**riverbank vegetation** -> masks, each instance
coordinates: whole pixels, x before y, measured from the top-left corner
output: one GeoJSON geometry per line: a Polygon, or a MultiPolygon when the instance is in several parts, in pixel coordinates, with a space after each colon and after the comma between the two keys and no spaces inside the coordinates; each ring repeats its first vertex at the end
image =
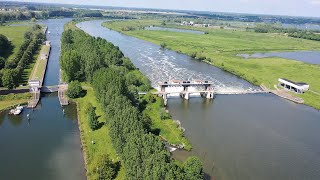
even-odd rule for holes
{"type": "MultiPolygon", "coordinates": [[[[163,109],[161,101],[155,97],[137,99],[137,92],[141,91],[145,92],[151,90],[150,82],[134,66],[128,58],[125,58],[120,49],[104,39],[91,37],[75,27],[75,21],[65,25],[66,29],[62,37],[61,67],[64,73],[64,79],[69,82],[74,81],[79,81],[91,84],[82,86],[87,90],[87,95],[82,98],[74,99],[79,103],[81,136],[85,148],[87,171],[88,179],[104,178],[106,173],[96,170],[100,165],[98,155],[106,155],[113,159],[112,163],[103,163],[110,164],[109,170],[116,172],[114,178],[125,179],[124,177],[131,179],[188,179],[188,174],[195,174],[199,173],[202,179],[202,163],[186,163],[186,166],[178,166],[170,156],[169,152],[166,148],[163,140],[158,136],[160,129],[160,134],[164,137],[166,133],[162,134],[162,126],[151,126],[155,123],[154,118],[170,121],[170,116],[163,109]],[[93,108],[97,116],[100,125],[90,127],[90,123],[92,118],[88,116],[88,111],[93,108]],[[95,139],[89,134],[99,134],[95,139]],[[100,144],[100,141],[109,141],[109,143],[100,144]],[[161,127],[155,132],[154,127],[161,127]],[[103,128],[107,129],[101,134],[103,128]],[[156,99],[149,102],[150,98],[156,99]],[[192,172],[197,169],[199,172],[192,172]]],[[[170,130],[181,132],[172,136],[177,139],[178,136],[184,137],[176,123],[170,130]]],[[[190,148],[190,146],[184,138],[184,142],[178,142],[179,144],[183,143],[190,148]]],[[[165,137],[168,140],[173,138],[169,137],[165,137]]]]}
{"type": "MultiPolygon", "coordinates": [[[[5,61],[5,65],[0,71],[0,78],[1,76],[0,86],[7,87],[5,88],[11,89],[15,88],[22,84],[25,84],[27,81],[31,72],[34,62],[35,58],[37,58],[37,52],[45,37],[43,33],[41,25],[33,25],[35,26],[29,27],[28,31],[25,32],[23,36],[23,43],[18,47],[14,47],[18,50],[13,50],[14,56],[7,56],[7,59],[5,61]]],[[[17,27],[11,27],[9,28],[5,27],[6,30],[15,28],[17,27]]],[[[0,27],[1,30],[4,27],[0,27]]]]}
{"type": "Polygon", "coordinates": [[[311,40],[320,41],[320,35],[316,32],[305,30],[301,30],[294,28],[288,28],[278,27],[274,25],[266,24],[262,25],[259,25],[255,27],[254,26],[254,31],[260,33],[280,33],[285,34],[290,37],[305,39],[311,40]]]}
{"type": "MultiPolygon", "coordinates": [[[[260,59],[256,58],[245,59],[236,55],[241,54],[249,54],[259,52],[288,51],[307,50],[320,50],[320,43],[315,41],[293,38],[277,34],[263,33],[258,33],[247,31],[205,28],[206,27],[192,27],[192,29],[204,31],[208,31],[208,34],[201,35],[197,34],[162,31],[149,31],[139,27],[152,25],[161,26],[162,21],[148,20],[132,20],[128,21],[120,21],[106,22],[102,25],[125,34],[132,36],[160,45],[165,42],[167,49],[171,49],[181,53],[186,54],[195,58],[209,63],[234,74],[256,85],[265,84],[268,88],[272,88],[277,84],[278,78],[284,77],[296,81],[305,82],[309,84],[312,91],[320,92],[320,84],[317,82],[320,77],[319,65],[314,65],[292,60],[288,60],[280,58],[272,57],[260,59]],[[122,27],[130,26],[136,29],[133,31],[122,31],[122,27]]],[[[305,100],[305,104],[320,109],[320,96],[311,92],[308,92],[300,96],[305,100]]],[[[171,25],[169,27],[185,28],[185,26],[171,25]]]]}
{"type": "Polygon", "coordinates": [[[30,93],[23,93],[19,94],[12,94],[4,95],[0,95],[0,111],[5,110],[13,106],[21,104],[27,103],[30,97],[31,97],[30,93]]]}

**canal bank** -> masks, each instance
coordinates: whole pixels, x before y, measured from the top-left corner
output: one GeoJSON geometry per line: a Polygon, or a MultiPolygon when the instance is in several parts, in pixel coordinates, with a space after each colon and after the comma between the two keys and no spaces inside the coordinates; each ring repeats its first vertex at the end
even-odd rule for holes
{"type": "MultiPolygon", "coordinates": [[[[62,109],[59,103],[56,92],[52,94],[42,94],[40,103],[34,110],[24,109],[20,116],[10,116],[7,111],[0,112],[0,144],[1,148],[0,159],[0,170],[1,178],[6,179],[73,179],[77,180],[86,179],[84,166],[84,162],[80,142],[77,118],[76,105],[72,104],[62,109]],[[29,119],[27,116],[29,113],[29,119]]],[[[48,40],[51,41],[51,53],[49,59],[47,72],[45,76],[44,85],[56,85],[59,81],[59,72],[60,40],[64,24],[71,19],[50,19],[40,22],[47,26],[51,33],[47,35],[48,40]]]]}
{"type": "MultiPolygon", "coordinates": [[[[198,98],[192,98],[188,101],[177,99],[169,99],[168,108],[174,119],[179,119],[186,130],[185,134],[193,146],[192,154],[199,155],[204,163],[205,172],[219,179],[292,179],[293,177],[315,179],[319,178],[319,163],[318,156],[320,151],[317,133],[320,129],[318,120],[320,116],[319,112],[311,108],[293,103],[270,94],[260,95],[219,95],[212,101],[208,101],[198,98]]],[[[157,45],[115,32],[102,27],[102,21],[81,22],[77,26],[93,36],[100,37],[105,39],[120,47],[124,54],[132,60],[136,67],[151,80],[153,86],[159,82],[170,78],[183,79],[204,79],[212,81],[220,91],[258,89],[246,81],[231,74],[207,64],[194,60],[190,57],[167,50],[163,50],[157,45]]],[[[184,158],[183,152],[177,151],[174,157],[184,158]]]]}

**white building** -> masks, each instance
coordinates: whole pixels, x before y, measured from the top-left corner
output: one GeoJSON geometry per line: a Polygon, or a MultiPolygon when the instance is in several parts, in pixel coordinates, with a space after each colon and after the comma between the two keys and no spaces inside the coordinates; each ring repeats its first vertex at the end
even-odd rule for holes
{"type": "Polygon", "coordinates": [[[279,78],[279,86],[283,87],[283,88],[294,92],[297,93],[301,94],[307,91],[308,91],[310,86],[306,83],[302,82],[294,82],[284,78],[279,78]]]}
{"type": "Polygon", "coordinates": [[[35,92],[39,91],[40,87],[41,87],[40,82],[39,80],[31,80],[27,83],[29,84],[30,91],[35,92]]]}

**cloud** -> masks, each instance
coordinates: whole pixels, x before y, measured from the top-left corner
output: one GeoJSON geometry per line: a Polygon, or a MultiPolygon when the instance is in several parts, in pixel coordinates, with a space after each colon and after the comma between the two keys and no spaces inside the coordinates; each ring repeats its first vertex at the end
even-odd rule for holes
{"type": "Polygon", "coordinates": [[[310,4],[315,5],[320,5],[320,0],[312,0],[310,3],[310,4]]]}

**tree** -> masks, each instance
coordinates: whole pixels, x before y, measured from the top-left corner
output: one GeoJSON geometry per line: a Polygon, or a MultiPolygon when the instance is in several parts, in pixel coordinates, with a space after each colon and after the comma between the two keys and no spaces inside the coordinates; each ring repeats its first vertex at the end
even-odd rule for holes
{"type": "Polygon", "coordinates": [[[81,66],[80,62],[80,58],[75,50],[71,50],[63,54],[63,55],[61,59],[61,65],[65,73],[67,81],[80,80],[82,76],[81,66]]]}
{"type": "Polygon", "coordinates": [[[191,156],[184,162],[183,167],[185,173],[186,179],[191,180],[202,180],[204,175],[203,171],[203,167],[202,163],[200,159],[194,156],[191,156]]]}
{"type": "Polygon", "coordinates": [[[11,43],[6,36],[5,36],[1,34],[0,35],[0,56],[4,56],[7,52],[9,50],[10,52],[11,48],[11,43]]]}
{"type": "Polygon", "coordinates": [[[90,125],[91,130],[93,130],[93,131],[98,129],[99,127],[98,117],[97,116],[95,112],[96,108],[94,107],[90,104],[89,103],[88,114],[87,112],[89,123],[89,127],[90,125]]]}
{"type": "Polygon", "coordinates": [[[2,57],[0,57],[0,70],[4,68],[5,66],[5,59],[2,57]]]}
{"type": "Polygon", "coordinates": [[[14,70],[5,70],[4,72],[3,70],[2,81],[3,86],[9,89],[12,89],[16,87],[15,78],[14,79],[15,75],[15,74],[14,70]]]}
{"type": "Polygon", "coordinates": [[[66,93],[68,97],[73,98],[78,98],[82,96],[83,94],[83,90],[79,81],[73,81],[69,83],[67,93],[66,93]]]}

